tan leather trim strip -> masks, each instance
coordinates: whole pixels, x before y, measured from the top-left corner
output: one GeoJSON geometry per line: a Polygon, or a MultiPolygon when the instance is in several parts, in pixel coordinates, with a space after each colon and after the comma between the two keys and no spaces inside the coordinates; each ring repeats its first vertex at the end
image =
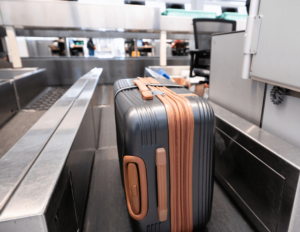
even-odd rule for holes
{"type": "MultiPolygon", "coordinates": [[[[185,96],[198,96],[194,94],[187,94],[181,95],[177,94],[166,87],[153,87],[147,86],[152,90],[158,90],[164,92],[166,96],[159,95],[155,95],[161,100],[165,107],[167,112],[168,122],[175,121],[174,128],[169,122],[169,146],[170,168],[170,205],[171,227],[171,231],[193,231],[192,198],[192,162],[193,158],[194,124],[194,120],[192,107],[189,101],[185,96]],[[180,210],[180,215],[178,215],[178,210],[180,210]],[[172,152],[174,148],[176,152],[172,152]]],[[[145,83],[159,84],[154,78],[139,78],[139,80],[145,83]]]]}
{"type": "Polygon", "coordinates": [[[168,212],[167,205],[167,173],[166,169],[167,167],[166,152],[164,148],[158,148],[156,151],[156,157],[157,177],[157,185],[158,205],[158,217],[160,222],[166,221],[167,219],[168,212]]]}
{"type": "Polygon", "coordinates": [[[188,96],[193,96],[200,97],[198,95],[194,94],[190,93],[192,94],[176,94],[178,95],[187,97],[188,96]]]}
{"type": "MultiPolygon", "coordinates": [[[[170,208],[171,230],[173,232],[181,232],[181,207],[180,200],[181,202],[180,195],[180,162],[180,134],[178,138],[178,134],[180,133],[180,123],[178,114],[178,110],[176,106],[172,100],[167,96],[163,96],[158,93],[157,97],[161,100],[165,107],[167,115],[168,120],[169,136],[169,149],[170,183],[170,208]]],[[[138,78],[145,83],[157,83],[156,81],[151,79],[145,78],[138,78]]],[[[160,87],[147,86],[152,90],[164,90],[160,87]]]]}
{"type": "Polygon", "coordinates": [[[148,209],[148,199],[147,180],[146,169],[144,161],[140,158],[135,156],[124,156],[123,160],[124,180],[125,189],[127,205],[129,213],[133,219],[138,220],[142,220],[147,215],[148,209]],[[139,184],[140,204],[140,211],[138,208],[134,209],[132,208],[138,205],[131,206],[132,202],[130,202],[131,197],[130,197],[132,189],[133,186],[129,186],[129,182],[134,183],[131,181],[129,181],[128,168],[129,163],[130,164],[136,164],[138,168],[139,178],[139,184]],[[139,213],[138,214],[135,212],[139,211],[139,213]]]}
{"type": "Polygon", "coordinates": [[[189,183],[192,178],[190,175],[190,170],[193,168],[190,168],[191,152],[190,141],[191,143],[191,135],[190,131],[192,131],[193,121],[193,114],[191,114],[188,103],[187,105],[188,100],[176,94],[169,90],[165,90],[173,94],[172,97],[177,104],[180,110],[181,124],[181,198],[182,220],[182,231],[192,231],[193,228],[190,222],[192,218],[191,210],[192,206],[190,203],[190,192],[191,194],[189,183]]]}

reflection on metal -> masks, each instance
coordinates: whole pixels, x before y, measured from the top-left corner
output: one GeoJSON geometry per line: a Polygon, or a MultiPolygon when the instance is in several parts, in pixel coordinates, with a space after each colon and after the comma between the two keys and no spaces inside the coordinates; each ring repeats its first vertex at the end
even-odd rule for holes
{"type": "Polygon", "coordinates": [[[71,87],[61,98],[64,99],[76,99],[80,94],[84,88],[87,82],[87,80],[85,79],[81,78],[77,80],[71,87]]]}
{"type": "Polygon", "coordinates": [[[25,135],[2,157],[0,161],[0,181],[1,185],[0,192],[0,210],[2,210],[4,206],[33,163],[62,119],[69,109],[73,102],[73,100],[60,100],[55,103],[25,135]]]}
{"type": "Polygon", "coordinates": [[[50,1],[17,1],[0,1],[0,7],[3,25],[48,28],[71,28],[84,29],[93,28],[98,30],[102,28],[111,28],[115,29],[120,28],[124,29],[147,30],[159,30],[159,20],[160,12],[159,8],[155,8],[135,5],[121,5],[87,4],[76,2],[50,1]]]}
{"type": "Polygon", "coordinates": [[[299,227],[298,223],[299,209],[300,185],[299,181],[300,163],[300,149],[289,144],[219,106],[211,102],[210,103],[214,110],[216,117],[215,152],[215,173],[216,177],[229,193],[258,231],[298,231],[299,227]]]}
{"type": "Polygon", "coordinates": [[[9,54],[8,52],[10,62],[12,63],[13,68],[21,68],[22,66],[22,64],[18,48],[17,44],[15,31],[13,27],[11,26],[6,26],[6,34],[8,39],[9,45],[8,43],[9,49],[8,47],[9,54]]]}
{"type": "Polygon", "coordinates": [[[58,228],[62,231],[68,231],[73,228],[76,232],[82,225],[92,164],[98,133],[95,129],[96,119],[93,104],[94,95],[99,76],[103,69],[94,69],[77,81],[85,81],[84,88],[80,91],[78,86],[61,99],[56,102],[43,116],[0,161],[0,199],[2,211],[0,211],[0,231],[23,231],[42,232],[54,231],[58,228]],[[75,204],[73,212],[78,220],[74,220],[66,214],[73,215],[70,207],[75,204]],[[66,204],[65,198],[74,202],[74,204],[66,204]],[[65,224],[60,224],[63,220],[67,220],[65,224]],[[79,91],[80,95],[72,94],[79,91]],[[70,98],[71,94],[74,98],[70,98]],[[30,145],[34,141],[34,145],[30,145]]]}

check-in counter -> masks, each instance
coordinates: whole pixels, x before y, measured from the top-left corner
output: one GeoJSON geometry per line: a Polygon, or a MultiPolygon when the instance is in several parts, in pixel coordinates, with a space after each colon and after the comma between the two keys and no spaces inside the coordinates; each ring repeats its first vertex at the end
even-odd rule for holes
{"type": "Polygon", "coordinates": [[[256,228],[259,231],[298,231],[299,225],[299,207],[300,187],[299,183],[300,163],[300,149],[282,140],[244,119],[214,103],[210,102],[215,113],[216,119],[215,142],[214,146],[215,162],[215,176],[226,190],[242,211],[256,228]]]}
{"type": "Polygon", "coordinates": [[[87,199],[92,165],[97,144],[99,131],[99,120],[96,109],[97,85],[102,69],[95,68],[80,78],[76,82],[41,118],[0,160],[0,231],[30,231],[34,232],[51,231],[76,231],[82,227],[87,199]]]}

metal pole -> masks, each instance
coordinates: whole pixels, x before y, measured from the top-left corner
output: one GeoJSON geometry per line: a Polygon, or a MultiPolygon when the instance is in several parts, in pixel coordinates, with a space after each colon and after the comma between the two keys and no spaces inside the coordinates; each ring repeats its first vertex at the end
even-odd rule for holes
{"type": "Polygon", "coordinates": [[[138,52],[137,43],[137,39],[135,39],[134,42],[135,56],[136,57],[138,57],[138,52]]]}
{"type": "Polygon", "coordinates": [[[203,10],[204,8],[204,4],[205,0],[191,0],[191,9],[194,10],[203,10]]]}
{"type": "Polygon", "coordinates": [[[71,56],[70,53],[69,39],[67,37],[63,40],[65,41],[65,46],[66,56],[69,57],[71,56]]]}
{"type": "Polygon", "coordinates": [[[250,68],[251,58],[252,56],[250,50],[251,40],[253,28],[254,21],[254,17],[258,14],[258,11],[260,0],[252,0],[251,2],[249,15],[247,21],[247,26],[245,35],[244,46],[244,55],[242,71],[242,78],[245,79],[249,79],[250,77],[250,68]]]}
{"type": "Polygon", "coordinates": [[[160,38],[160,66],[166,66],[167,64],[167,50],[166,45],[167,35],[166,31],[161,31],[160,38]]]}
{"type": "Polygon", "coordinates": [[[6,32],[8,39],[8,45],[9,57],[10,61],[12,64],[13,68],[21,68],[22,66],[22,64],[18,48],[16,39],[16,35],[15,32],[14,27],[10,26],[6,26],[6,32]]]}

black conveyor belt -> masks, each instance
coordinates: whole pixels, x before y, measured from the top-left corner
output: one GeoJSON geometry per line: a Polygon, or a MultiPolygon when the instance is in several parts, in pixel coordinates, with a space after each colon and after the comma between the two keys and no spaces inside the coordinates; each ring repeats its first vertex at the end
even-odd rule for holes
{"type": "MultiPolygon", "coordinates": [[[[100,231],[111,232],[126,232],[131,230],[124,192],[121,181],[117,149],[114,114],[112,86],[100,86],[98,103],[101,108],[99,149],[96,151],[93,171],[89,196],[85,221],[84,232],[96,232],[100,231]]],[[[249,224],[238,211],[217,182],[214,183],[214,190],[212,216],[210,221],[204,231],[207,232],[249,232],[254,231],[249,224]]]]}

